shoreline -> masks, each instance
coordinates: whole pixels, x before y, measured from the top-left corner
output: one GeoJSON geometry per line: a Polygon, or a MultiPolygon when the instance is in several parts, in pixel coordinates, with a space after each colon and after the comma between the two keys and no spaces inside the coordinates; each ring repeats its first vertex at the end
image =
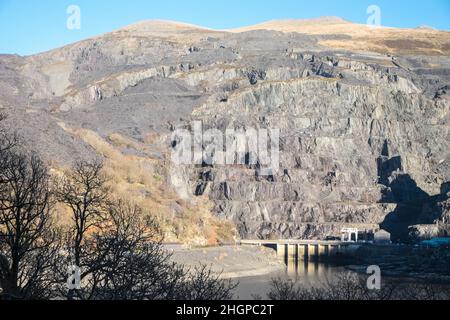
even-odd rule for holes
{"type": "Polygon", "coordinates": [[[229,279],[246,278],[262,276],[285,270],[285,266],[283,263],[283,266],[277,267],[278,266],[260,268],[256,270],[241,271],[231,272],[227,272],[229,273],[222,272],[220,276],[221,279],[229,279]]]}
{"type": "MultiPolygon", "coordinates": [[[[413,282],[418,281],[443,285],[450,285],[450,276],[437,273],[421,273],[416,271],[412,271],[406,272],[399,270],[388,270],[381,273],[388,279],[401,280],[413,282]]],[[[353,264],[345,267],[348,270],[356,273],[366,275],[366,265],[353,264]]]]}
{"type": "Polygon", "coordinates": [[[223,246],[200,248],[189,248],[181,246],[166,246],[166,248],[172,255],[172,261],[193,269],[202,265],[210,266],[213,272],[220,275],[220,279],[233,279],[247,277],[254,277],[261,276],[272,273],[285,270],[286,266],[283,262],[278,259],[274,250],[263,247],[231,246],[223,246]]]}

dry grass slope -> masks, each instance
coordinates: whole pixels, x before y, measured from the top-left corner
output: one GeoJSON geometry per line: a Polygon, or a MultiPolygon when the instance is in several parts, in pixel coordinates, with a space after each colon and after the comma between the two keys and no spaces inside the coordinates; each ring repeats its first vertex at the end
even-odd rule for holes
{"type": "Polygon", "coordinates": [[[403,29],[384,27],[373,27],[366,25],[353,23],[337,18],[331,17],[327,18],[306,20],[281,20],[271,21],[256,25],[231,30],[229,31],[237,33],[255,30],[272,30],[282,32],[295,32],[313,35],[323,35],[327,36],[338,35],[348,36],[348,39],[330,40],[321,40],[319,44],[336,49],[344,49],[354,51],[371,51],[386,54],[415,54],[450,55],[450,32],[419,28],[417,29],[403,29]]]}
{"type": "Polygon", "coordinates": [[[118,148],[126,146],[138,151],[145,147],[136,142],[117,134],[109,135],[110,143],[94,132],[86,129],[70,129],[61,124],[65,130],[82,139],[91,146],[100,155],[105,158],[105,172],[110,179],[109,183],[114,195],[120,198],[126,198],[141,207],[145,213],[150,215],[158,221],[165,235],[165,242],[180,242],[196,246],[203,246],[216,245],[220,243],[233,241],[236,234],[234,227],[230,222],[221,220],[211,214],[211,202],[205,198],[196,199],[195,204],[180,199],[174,191],[164,179],[167,175],[165,162],[144,157],[123,154],[118,148]]]}

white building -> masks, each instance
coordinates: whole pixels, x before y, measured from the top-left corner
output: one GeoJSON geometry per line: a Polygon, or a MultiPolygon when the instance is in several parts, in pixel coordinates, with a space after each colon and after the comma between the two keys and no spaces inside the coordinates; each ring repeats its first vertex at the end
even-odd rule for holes
{"type": "Polygon", "coordinates": [[[391,234],[385,230],[381,230],[383,229],[380,230],[374,234],[374,243],[379,244],[390,244],[391,242],[391,234]]]}
{"type": "Polygon", "coordinates": [[[344,242],[358,242],[358,232],[359,232],[357,228],[343,228],[341,231],[341,241],[344,242]]]}

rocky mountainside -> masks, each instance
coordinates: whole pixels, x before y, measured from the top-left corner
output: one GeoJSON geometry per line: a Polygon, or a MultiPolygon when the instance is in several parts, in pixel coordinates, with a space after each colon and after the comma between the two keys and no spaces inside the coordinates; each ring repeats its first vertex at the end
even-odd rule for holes
{"type": "Polygon", "coordinates": [[[233,221],[241,238],[321,238],[338,235],[342,226],[355,226],[363,230],[377,230],[380,226],[390,231],[396,239],[404,239],[412,229],[420,233],[424,225],[449,224],[450,135],[450,32],[420,28],[404,30],[356,25],[337,18],[328,18],[309,21],[277,21],[235,30],[218,31],[168,21],[147,21],[48,52],[28,57],[0,55],[0,110],[8,115],[9,125],[19,131],[30,148],[34,148],[57,170],[79,158],[104,157],[117,181],[117,192],[130,195],[162,217],[172,237],[178,239],[185,229],[175,222],[202,213],[196,222],[201,226],[185,239],[218,237],[220,222],[214,222],[208,232],[203,227],[212,212],[214,221],[233,221]],[[171,132],[177,128],[189,128],[193,121],[203,121],[203,128],[280,128],[280,170],[272,176],[260,176],[255,165],[214,166],[202,165],[175,166],[170,160],[171,132]]]}

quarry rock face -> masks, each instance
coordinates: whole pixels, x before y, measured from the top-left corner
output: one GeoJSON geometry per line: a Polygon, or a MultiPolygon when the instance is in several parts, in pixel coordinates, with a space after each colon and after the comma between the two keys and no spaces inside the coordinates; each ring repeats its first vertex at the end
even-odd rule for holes
{"type": "MultiPolygon", "coordinates": [[[[352,74],[356,71],[351,68],[336,68],[328,73],[338,73],[340,77],[301,77],[288,80],[270,79],[253,87],[232,92],[226,102],[215,102],[214,97],[193,112],[195,116],[211,127],[243,126],[252,127],[276,127],[281,129],[281,169],[270,182],[256,178],[256,171],[243,167],[243,173],[235,172],[231,174],[227,168],[210,168],[214,178],[209,196],[217,203],[216,211],[237,222],[241,234],[289,238],[322,237],[327,234],[336,234],[343,225],[351,224],[364,230],[383,223],[398,203],[412,203],[427,201],[429,196],[439,193],[441,183],[448,179],[448,169],[433,156],[448,157],[448,118],[448,101],[424,96],[415,85],[413,79],[406,77],[401,80],[394,70],[373,70],[359,80],[352,74]],[[224,193],[223,183],[228,188],[224,193]],[[414,119],[418,114],[421,121],[414,119]]],[[[339,60],[338,56],[321,58],[316,55],[315,60],[339,60]]]]}
{"type": "MultiPolygon", "coordinates": [[[[430,45],[430,54],[413,52],[401,48],[397,38],[388,38],[387,49],[367,51],[348,49],[352,42],[352,34],[320,34],[309,29],[285,32],[277,30],[214,31],[169,22],[146,22],[46,53],[30,57],[0,56],[0,101],[3,111],[9,115],[8,121],[45,157],[61,165],[72,162],[74,154],[80,157],[91,157],[99,153],[64,127],[92,130],[107,140],[111,134],[118,133],[150,149],[151,156],[168,168],[165,179],[182,200],[193,201],[198,197],[207,197],[212,203],[213,215],[234,222],[241,238],[283,238],[320,239],[339,235],[342,227],[356,227],[363,231],[377,231],[381,227],[391,233],[394,241],[407,238],[412,225],[449,224],[448,185],[450,173],[450,32],[410,30],[411,40],[425,32],[433,32],[440,43],[430,45]],[[280,168],[271,175],[260,175],[258,165],[247,163],[238,165],[176,164],[170,163],[171,132],[178,128],[191,128],[193,121],[201,121],[204,130],[216,129],[224,133],[228,128],[279,129],[280,168]],[[148,142],[148,135],[159,137],[148,142]]],[[[139,148],[119,149],[120,152],[139,153],[139,148]]],[[[316,21],[322,30],[327,28],[327,22],[316,21]]]]}

